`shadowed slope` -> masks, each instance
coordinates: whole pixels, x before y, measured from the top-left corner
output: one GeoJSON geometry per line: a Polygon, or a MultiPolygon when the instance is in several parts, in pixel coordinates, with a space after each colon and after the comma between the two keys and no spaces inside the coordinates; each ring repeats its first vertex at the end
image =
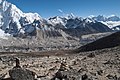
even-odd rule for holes
{"type": "Polygon", "coordinates": [[[96,40],[96,41],[83,46],[77,49],[77,53],[78,52],[91,51],[100,49],[109,48],[113,47],[118,46],[120,45],[120,32],[115,32],[117,33],[114,33],[106,37],[100,38],[102,39],[96,40]]]}

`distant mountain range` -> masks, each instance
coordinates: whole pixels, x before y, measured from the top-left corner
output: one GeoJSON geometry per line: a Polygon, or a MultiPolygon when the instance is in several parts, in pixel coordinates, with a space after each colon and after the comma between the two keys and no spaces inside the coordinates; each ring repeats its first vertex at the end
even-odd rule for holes
{"type": "Polygon", "coordinates": [[[89,16],[89,18],[97,21],[102,23],[106,25],[113,30],[120,30],[117,26],[119,26],[120,24],[120,17],[119,17],[115,15],[113,15],[106,17],[102,15],[97,15],[99,16],[89,16]]]}
{"type": "MultiPolygon", "coordinates": [[[[1,33],[0,38],[4,39],[8,39],[9,42],[9,38],[8,37],[20,38],[24,39],[30,37],[34,37],[33,39],[36,41],[47,41],[43,43],[41,42],[42,46],[43,45],[48,42],[50,41],[52,46],[53,43],[57,43],[60,44],[60,42],[65,42],[61,44],[65,45],[63,44],[71,45],[69,41],[71,41],[72,39],[73,42],[78,41],[78,43],[82,35],[94,33],[110,32],[115,30],[119,30],[120,28],[120,18],[116,16],[105,17],[100,15],[96,17],[94,16],[90,16],[86,18],[79,17],[72,14],[70,14],[66,16],[58,16],[52,17],[48,19],[46,19],[42,18],[39,14],[35,13],[25,13],[23,12],[13,4],[10,3],[5,0],[0,0],[0,35],[1,33]],[[48,40],[51,38],[52,41],[48,40]],[[61,41],[59,42],[58,39],[63,41],[61,41]],[[52,40],[56,40],[55,42],[52,40]]],[[[25,42],[24,40],[23,44],[25,42]]],[[[1,43],[0,43],[0,44],[4,45],[1,43]]],[[[16,45],[16,44],[17,43],[13,44],[16,45]]]]}
{"type": "Polygon", "coordinates": [[[39,14],[35,13],[24,13],[13,4],[10,3],[5,0],[1,0],[0,5],[1,7],[0,12],[0,25],[2,30],[6,33],[10,34],[14,36],[26,36],[28,35],[32,36],[36,35],[36,30],[40,30],[44,31],[47,30],[49,36],[49,32],[54,35],[54,32],[58,31],[57,32],[58,35],[61,35],[58,30],[62,30],[63,31],[71,36],[76,36],[78,37],[83,34],[93,33],[100,32],[106,32],[111,30],[112,28],[114,30],[119,29],[114,27],[119,26],[119,23],[116,23],[120,21],[120,18],[116,16],[105,17],[100,15],[96,17],[93,17],[95,16],[85,18],[77,17],[73,16],[73,14],[71,14],[65,17],[59,16],[57,16],[50,18],[47,20],[41,17],[39,14]],[[109,29],[110,27],[111,29],[109,29]]]}

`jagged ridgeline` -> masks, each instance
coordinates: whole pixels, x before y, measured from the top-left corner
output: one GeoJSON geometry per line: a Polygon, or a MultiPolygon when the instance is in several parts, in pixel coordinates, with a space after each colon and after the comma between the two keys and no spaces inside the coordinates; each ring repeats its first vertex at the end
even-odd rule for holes
{"type": "Polygon", "coordinates": [[[102,23],[97,21],[93,18],[85,18],[77,17],[72,14],[69,15],[65,17],[61,16],[62,17],[58,16],[52,18],[46,19],[42,18],[39,14],[35,13],[25,13],[23,12],[13,4],[10,3],[5,0],[0,0],[0,31],[1,35],[0,36],[0,40],[1,50],[14,51],[15,51],[14,48],[15,48],[20,51],[24,49],[25,51],[31,49],[30,51],[35,51],[37,49],[36,51],[42,50],[51,50],[51,48],[58,49],[62,49],[60,48],[66,49],[71,48],[75,48],[81,45],[80,44],[81,35],[94,33],[107,32],[112,31],[108,26],[102,23]]]}

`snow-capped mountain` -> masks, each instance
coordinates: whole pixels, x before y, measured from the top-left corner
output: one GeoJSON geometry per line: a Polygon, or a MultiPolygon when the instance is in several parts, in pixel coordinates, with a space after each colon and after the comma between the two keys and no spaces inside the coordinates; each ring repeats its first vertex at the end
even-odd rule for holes
{"type": "MultiPolygon", "coordinates": [[[[68,16],[57,16],[49,18],[49,21],[54,25],[60,24],[64,26],[67,24],[67,20],[71,19],[75,19],[76,18],[74,14],[72,13],[68,14],[66,15],[68,16]]],[[[66,26],[66,28],[67,28],[67,27],[66,26]]]]}
{"type": "Polygon", "coordinates": [[[107,17],[102,15],[100,15],[96,16],[97,17],[93,16],[91,17],[90,15],[90,18],[97,21],[102,23],[106,25],[110,28],[112,29],[113,27],[118,26],[120,25],[120,17],[116,16],[117,15],[112,15],[107,17]]]}
{"type": "Polygon", "coordinates": [[[58,16],[56,16],[52,18],[49,18],[49,21],[54,25],[60,24],[65,25],[67,22],[67,18],[62,17],[58,16]]]}
{"type": "Polygon", "coordinates": [[[110,15],[112,16],[108,16],[108,21],[120,21],[120,17],[119,17],[115,15],[110,15]]]}
{"type": "MultiPolygon", "coordinates": [[[[57,16],[50,18],[49,17],[49,22],[51,22],[54,26],[60,24],[58,25],[63,25],[65,29],[66,28],[68,29],[71,28],[77,28],[80,24],[81,22],[88,23],[93,23],[97,22],[93,19],[91,18],[87,18],[83,19],[85,18],[75,16],[71,13],[72,14],[67,14],[67,16],[57,16]]],[[[84,27],[84,26],[83,25],[83,27],[84,27]]]]}
{"type": "MultiPolygon", "coordinates": [[[[68,43],[67,38],[71,38],[69,39],[75,38],[65,33],[62,29],[54,27],[58,24],[61,23],[60,25],[61,27],[61,24],[65,24],[66,20],[63,20],[67,18],[54,17],[56,18],[51,18],[51,20],[47,20],[42,18],[39,14],[35,13],[25,13],[23,12],[13,4],[10,3],[5,0],[0,0],[0,9],[1,7],[0,12],[0,33],[2,33],[4,35],[23,38],[34,36],[35,36],[36,39],[35,40],[39,42],[39,41],[47,39],[47,40],[51,38],[58,38],[58,37],[62,39],[64,43],[65,42],[68,43]],[[7,35],[8,34],[10,35],[7,35]]],[[[49,42],[48,40],[47,42],[49,42]]]]}
{"type": "Polygon", "coordinates": [[[93,17],[90,18],[97,21],[107,21],[107,18],[102,15],[98,15],[97,17],[93,16],[93,17]]]}
{"type": "Polygon", "coordinates": [[[103,15],[100,15],[96,16],[92,16],[88,18],[91,18],[97,21],[105,21],[103,22],[110,21],[120,21],[120,17],[116,16],[117,15],[112,15],[107,17],[103,15]]]}
{"type": "MultiPolygon", "coordinates": [[[[43,31],[46,31],[47,30],[47,32],[45,32],[45,34],[48,33],[49,30],[51,32],[48,34],[56,34],[52,32],[54,32],[60,30],[67,31],[67,33],[71,33],[72,32],[68,32],[70,28],[71,29],[76,31],[79,31],[74,29],[78,29],[81,31],[77,33],[82,33],[83,31],[83,35],[85,33],[91,32],[92,33],[101,31],[97,29],[96,28],[91,26],[91,24],[93,24],[97,25],[98,21],[97,23],[96,20],[99,21],[104,21],[107,19],[102,16],[95,17],[91,18],[85,18],[85,19],[83,18],[74,16],[73,13],[69,14],[66,14],[68,15],[64,17],[62,16],[56,16],[52,18],[49,18],[49,20],[46,20],[42,18],[39,14],[35,13],[25,13],[23,12],[13,4],[10,3],[5,0],[1,0],[0,3],[1,8],[0,11],[0,21],[1,29],[6,33],[10,34],[14,36],[32,35],[32,36],[36,34],[36,30],[39,29],[43,31]],[[89,31],[86,30],[90,29],[89,30],[89,31]]],[[[99,28],[100,26],[100,30],[104,25],[102,24],[97,27],[99,28]]],[[[106,29],[107,30],[101,29],[104,31],[109,31],[109,28],[108,30],[106,29]]],[[[110,18],[108,18],[112,20],[114,18],[112,17],[110,18]]],[[[81,35],[79,34],[78,34],[79,36],[81,35]]]]}
{"type": "Polygon", "coordinates": [[[120,25],[118,26],[116,26],[112,28],[111,29],[115,31],[120,31],[120,25]]]}
{"type": "Polygon", "coordinates": [[[49,18],[49,21],[54,24],[54,28],[57,29],[61,29],[65,32],[71,36],[79,37],[84,34],[94,33],[99,32],[107,32],[112,31],[108,28],[109,27],[105,25],[99,22],[98,22],[95,20],[91,18],[84,18],[75,16],[69,17],[69,15],[65,16],[64,18],[64,16],[58,17],[58,16],[51,18],[49,18]]]}
{"type": "MultiPolygon", "coordinates": [[[[0,3],[0,25],[2,30],[6,32],[4,33],[8,33],[14,35],[21,33],[19,32],[26,33],[26,31],[31,31],[26,29],[29,29],[25,27],[27,26],[28,24],[30,26],[31,23],[31,26],[35,19],[36,20],[43,21],[43,20],[40,16],[39,14],[35,13],[24,13],[18,8],[13,4],[10,3],[5,0],[1,0],[0,3]],[[23,22],[20,21],[25,21],[23,22]],[[24,26],[23,24],[24,22],[24,26]]],[[[34,29],[32,27],[28,27],[31,28],[32,31],[34,29]]]]}
{"type": "Polygon", "coordinates": [[[10,3],[5,0],[1,0],[0,3],[1,8],[0,11],[0,24],[1,22],[0,26],[1,30],[4,30],[0,33],[6,32],[4,33],[9,34],[11,35],[14,36],[24,37],[28,35],[31,36],[36,36],[37,34],[37,30],[41,30],[42,31],[41,33],[45,35],[43,36],[41,36],[45,38],[46,35],[46,37],[49,36],[47,37],[52,36],[53,38],[56,34],[56,36],[58,35],[62,35],[59,32],[59,30],[55,30],[53,26],[54,24],[51,22],[42,18],[39,14],[35,13],[25,13],[23,12],[13,4],[10,3]]]}
{"type": "MultiPolygon", "coordinates": [[[[35,13],[25,13],[23,12],[13,4],[10,3],[5,0],[0,0],[0,38],[0,46],[19,46],[26,47],[30,46],[35,48],[40,46],[43,47],[47,48],[56,47],[60,48],[62,46],[74,46],[79,45],[79,40],[81,39],[81,35],[95,33],[104,32],[108,32],[112,30],[107,26],[100,22],[95,19],[88,17],[89,18],[84,18],[73,15],[73,13],[69,14],[66,15],[68,16],[57,16],[46,19],[42,18],[39,14],[35,13]]],[[[101,20],[102,22],[102,17],[101,20]]]]}

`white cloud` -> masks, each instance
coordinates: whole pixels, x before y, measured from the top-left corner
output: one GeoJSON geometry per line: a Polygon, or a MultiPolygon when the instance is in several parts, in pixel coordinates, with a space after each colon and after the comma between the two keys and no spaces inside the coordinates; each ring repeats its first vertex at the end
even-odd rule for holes
{"type": "Polygon", "coordinates": [[[64,12],[60,9],[57,10],[61,13],[62,13],[64,12]]]}

